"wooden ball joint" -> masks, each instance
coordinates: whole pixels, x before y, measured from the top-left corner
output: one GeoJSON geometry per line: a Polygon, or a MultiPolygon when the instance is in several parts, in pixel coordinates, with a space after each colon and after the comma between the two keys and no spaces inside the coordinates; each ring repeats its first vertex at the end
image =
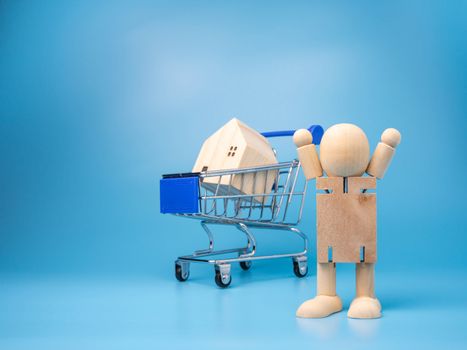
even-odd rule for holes
{"type": "Polygon", "coordinates": [[[296,312],[297,317],[312,318],[322,318],[342,310],[342,301],[336,293],[336,263],[356,263],[356,296],[348,309],[348,318],[377,318],[381,316],[381,306],[375,295],[374,286],[374,270],[376,259],[376,193],[367,193],[366,189],[376,189],[376,178],[382,179],[401,140],[401,135],[396,129],[390,128],[384,131],[371,159],[368,140],[363,130],[353,124],[337,124],[326,130],[321,141],[319,158],[312,141],[312,135],[306,130],[298,130],[294,135],[294,141],[306,178],[317,178],[316,188],[325,192],[317,194],[317,295],[312,299],[305,301],[296,312]],[[323,169],[328,177],[323,177],[323,169]],[[363,176],[366,171],[370,176],[363,176]]]}

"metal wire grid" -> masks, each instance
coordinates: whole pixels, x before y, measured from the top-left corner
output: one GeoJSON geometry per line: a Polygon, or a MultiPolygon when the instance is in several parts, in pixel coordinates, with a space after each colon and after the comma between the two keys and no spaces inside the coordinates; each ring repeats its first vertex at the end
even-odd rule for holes
{"type": "Polygon", "coordinates": [[[201,172],[199,176],[200,189],[199,202],[200,213],[190,214],[176,214],[181,216],[227,222],[244,222],[250,225],[261,225],[296,226],[301,220],[307,185],[306,181],[298,181],[300,170],[300,164],[298,160],[264,166],[229,170],[201,172]],[[246,194],[245,187],[247,175],[251,177],[252,188],[254,193],[246,194]],[[271,173],[274,174],[274,182],[271,188],[267,188],[267,180],[271,173]],[[233,186],[233,177],[240,177],[240,186],[233,186]],[[211,180],[209,186],[205,185],[207,179],[217,179],[217,186],[211,184],[216,181],[211,180]],[[292,208],[296,210],[294,215],[289,215],[292,208]],[[298,202],[298,207],[294,208],[293,202],[298,202]],[[257,180],[262,174],[264,180],[257,180]],[[257,191],[257,187],[262,188],[257,191]]]}

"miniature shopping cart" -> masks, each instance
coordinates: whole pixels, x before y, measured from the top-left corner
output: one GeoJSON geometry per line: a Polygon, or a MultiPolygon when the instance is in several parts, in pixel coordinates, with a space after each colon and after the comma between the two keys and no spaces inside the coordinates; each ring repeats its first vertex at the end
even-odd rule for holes
{"type": "MultiPolygon", "coordinates": [[[[226,170],[164,175],[160,182],[161,212],[199,220],[209,239],[208,249],[197,250],[191,255],[180,256],[175,262],[175,276],[180,281],[186,281],[189,276],[190,263],[202,263],[214,265],[215,271],[215,283],[223,289],[231,284],[231,264],[238,262],[243,270],[249,270],[253,261],[258,260],[282,258],[291,258],[293,262],[293,271],[297,277],[303,277],[308,273],[307,260],[308,240],[305,234],[296,227],[300,221],[302,214],[306,192],[307,184],[300,170],[300,163],[297,159],[272,165],[226,170]],[[252,229],[263,229],[287,231],[301,238],[303,245],[302,249],[297,252],[268,255],[257,255],[257,244],[252,229]],[[232,225],[245,234],[247,242],[245,247],[220,250],[214,250],[214,238],[211,228],[217,225],[232,225]],[[255,189],[254,193],[245,193],[242,187],[249,183],[255,189]],[[272,187],[268,188],[265,178],[273,177],[272,187]],[[232,186],[233,179],[240,184],[240,188],[232,186]],[[210,186],[202,186],[209,181],[210,186]]],[[[314,125],[308,129],[313,133],[313,142],[319,145],[323,132],[322,126],[314,125]]],[[[293,135],[293,131],[286,131],[262,133],[266,137],[286,136],[293,135]]]]}

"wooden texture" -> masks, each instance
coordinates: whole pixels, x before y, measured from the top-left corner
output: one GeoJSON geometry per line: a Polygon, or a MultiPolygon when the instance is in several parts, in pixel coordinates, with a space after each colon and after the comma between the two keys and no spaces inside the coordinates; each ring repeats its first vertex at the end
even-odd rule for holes
{"type": "Polygon", "coordinates": [[[374,152],[371,160],[367,170],[366,171],[369,175],[373,176],[379,179],[383,178],[391,162],[395,152],[395,149],[388,145],[381,142],[379,142],[374,152]]]}
{"type": "Polygon", "coordinates": [[[379,179],[383,178],[390,164],[395,153],[395,148],[400,144],[401,140],[401,136],[400,132],[396,129],[392,128],[388,128],[382,133],[381,138],[381,142],[379,142],[374,152],[370,162],[366,171],[370,175],[378,178],[379,179]]]}
{"type": "Polygon", "coordinates": [[[397,129],[393,128],[389,128],[385,130],[384,130],[381,136],[381,142],[385,143],[393,148],[395,148],[400,144],[401,140],[401,134],[397,129]]]}
{"type": "Polygon", "coordinates": [[[356,266],[356,297],[360,297],[365,296],[375,298],[374,285],[374,263],[357,263],[356,266]]]}
{"type": "MultiPolygon", "coordinates": [[[[234,118],[213,134],[204,142],[192,171],[196,172],[216,170],[225,170],[276,164],[278,163],[273,150],[267,139],[256,131],[240,121],[234,118]]],[[[253,194],[257,193],[270,192],[277,174],[276,170],[257,174],[233,175],[231,180],[230,176],[214,177],[206,177],[202,185],[210,191],[217,191],[217,195],[246,194],[253,194]]],[[[254,197],[258,201],[262,201],[265,197],[254,197]]]]}
{"type": "Polygon", "coordinates": [[[315,145],[311,144],[297,148],[298,155],[306,180],[309,180],[323,175],[322,168],[318,156],[315,145]]]}
{"type": "Polygon", "coordinates": [[[312,144],[313,138],[311,133],[306,129],[300,129],[295,132],[293,136],[293,140],[297,148],[298,157],[300,161],[306,180],[309,180],[318,177],[322,176],[323,172],[316,148],[314,144],[312,144]]]}
{"type": "Polygon", "coordinates": [[[336,296],[336,268],[335,263],[317,263],[317,295],[321,295],[336,296]]]}
{"type": "Polygon", "coordinates": [[[328,178],[318,178],[316,185],[318,190],[328,190],[332,193],[317,194],[317,251],[319,263],[329,262],[329,247],[332,247],[332,262],[348,262],[359,263],[361,259],[361,247],[364,247],[364,262],[376,263],[376,193],[360,193],[364,189],[376,189],[376,179],[372,177],[347,177],[347,193],[344,192],[344,177],[332,177],[328,178]]]}
{"type": "Polygon", "coordinates": [[[369,143],[365,133],[358,126],[351,124],[336,124],[326,130],[322,138],[320,146],[320,155],[321,165],[323,169],[329,177],[342,177],[359,176],[363,175],[369,163],[370,155],[369,143]]]}
{"type": "Polygon", "coordinates": [[[306,129],[299,129],[294,132],[293,139],[293,141],[297,147],[298,148],[307,145],[312,144],[313,138],[313,137],[310,131],[306,129]]]}

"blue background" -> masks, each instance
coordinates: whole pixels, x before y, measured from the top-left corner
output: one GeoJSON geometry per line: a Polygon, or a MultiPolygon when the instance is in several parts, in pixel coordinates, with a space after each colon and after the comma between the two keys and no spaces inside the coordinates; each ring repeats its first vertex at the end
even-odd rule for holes
{"type": "MultiPolygon", "coordinates": [[[[0,5],[0,347],[5,349],[42,348],[184,348],[325,346],[366,347],[465,347],[467,269],[465,220],[467,121],[467,2],[394,1],[377,4],[370,2],[289,2],[27,1],[3,0],[0,5]],[[314,251],[310,256],[310,276],[299,281],[292,274],[290,261],[258,262],[250,272],[244,273],[235,265],[231,289],[218,290],[213,283],[213,271],[205,266],[193,266],[189,282],[180,285],[173,277],[173,261],[177,256],[205,246],[206,240],[197,222],[159,214],[158,180],[163,173],[190,171],[203,140],[234,116],[260,131],[301,128],[314,124],[354,123],[365,129],[373,150],[384,128],[397,127],[404,137],[385,179],[378,184],[378,240],[377,293],[383,305],[384,318],[374,321],[351,321],[342,313],[323,320],[298,320],[293,316],[297,306],[315,293],[314,251]]],[[[273,232],[259,236],[259,246],[266,252],[297,249],[297,241],[273,232]]],[[[346,305],[353,299],[353,266],[338,266],[338,290],[346,305]]],[[[315,207],[311,185],[301,227],[314,242],[315,207]]],[[[291,139],[273,140],[281,161],[296,157],[291,139]]],[[[218,237],[224,246],[244,241],[233,230],[221,229],[218,237]]]]}

